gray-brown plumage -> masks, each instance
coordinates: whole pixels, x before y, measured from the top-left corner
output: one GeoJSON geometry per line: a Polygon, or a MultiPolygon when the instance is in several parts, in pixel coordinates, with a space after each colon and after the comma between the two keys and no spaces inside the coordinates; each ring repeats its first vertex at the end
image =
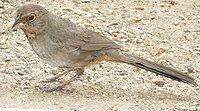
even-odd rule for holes
{"type": "Polygon", "coordinates": [[[127,63],[147,70],[163,76],[164,76],[180,81],[187,83],[196,85],[196,84],[193,78],[176,70],[172,69],[144,59],[138,57],[134,55],[127,54],[119,50],[120,46],[111,40],[105,37],[100,34],[72,23],[69,19],[63,19],[55,15],[51,14],[44,8],[38,5],[28,4],[30,5],[25,5],[19,8],[17,12],[16,20],[13,26],[13,29],[22,29],[26,35],[33,49],[39,57],[51,65],[62,68],[67,68],[70,70],[76,70],[80,73],[77,75],[82,75],[84,67],[85,67],[96,61],[109,60],[127,63]]]}

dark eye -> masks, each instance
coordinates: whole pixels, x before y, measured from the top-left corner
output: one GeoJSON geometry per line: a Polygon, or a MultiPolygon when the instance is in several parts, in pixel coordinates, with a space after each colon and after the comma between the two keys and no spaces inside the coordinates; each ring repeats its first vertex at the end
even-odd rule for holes
{"type": "Polygon", "coordinates": [[[35,15],[30,15],[28,18],[29,21],[33,21],[35,19],[35,15]]]}

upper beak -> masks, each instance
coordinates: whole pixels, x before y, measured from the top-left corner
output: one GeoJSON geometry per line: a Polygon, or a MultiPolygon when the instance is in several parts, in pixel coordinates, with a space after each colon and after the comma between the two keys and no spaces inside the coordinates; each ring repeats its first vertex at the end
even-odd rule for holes
{"type": "Polygon", "coordinates": [[[13,30],[16,30],[21,28],[23,24],[21,19],[17,18],[16,18],[14,23],[12,27],[13,30]]]}

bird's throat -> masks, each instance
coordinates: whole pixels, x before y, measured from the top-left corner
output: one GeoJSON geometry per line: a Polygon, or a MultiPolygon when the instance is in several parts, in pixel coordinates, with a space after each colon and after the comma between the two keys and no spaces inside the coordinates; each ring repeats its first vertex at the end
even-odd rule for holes
{"type": "Polygon", "coordinates": [[[32,31],[28,30],[22,29],[27,37],[28,39],[32,39],[36,37],[36,33],[32,31]]]}

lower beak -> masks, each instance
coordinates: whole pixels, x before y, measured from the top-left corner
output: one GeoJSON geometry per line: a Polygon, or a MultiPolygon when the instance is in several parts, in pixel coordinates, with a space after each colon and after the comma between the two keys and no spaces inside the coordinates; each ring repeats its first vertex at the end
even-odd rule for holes
{"type": "Polygon", "coordinates": [[[12,27],[13,30],[16,30],[21,28],[23,24],[21,19],[17,18],[14,23],[12,27]]]}

